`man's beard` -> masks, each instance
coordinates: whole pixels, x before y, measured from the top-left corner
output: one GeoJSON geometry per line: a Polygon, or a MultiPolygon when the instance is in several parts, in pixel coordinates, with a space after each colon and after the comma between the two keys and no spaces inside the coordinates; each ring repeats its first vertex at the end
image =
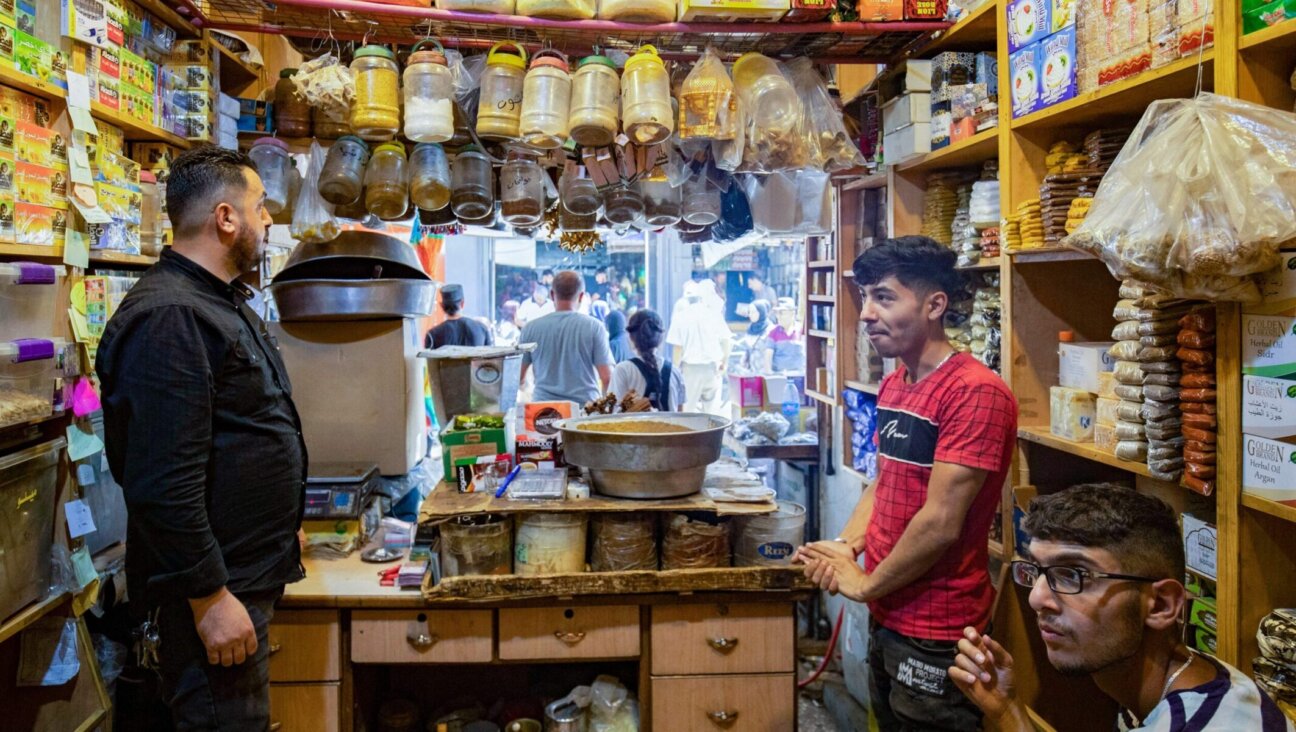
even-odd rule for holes
{"type": "Polygon", "coordinates": [[[1113,628],[1103,634],[1101,641],[1087,643],[1084,657],[1076,659],[1068,665],[1053,664],[1059,673],[1065,676],[1084,676],[1094,674],[1128,660],[1142,652],[1143,636],[1146,630],[1137,603],[1130,603],[1119,627],[1113,628]]]}
{"type": "Polygon", "coordinates": [[[263,245],[264,231],[259,237],[253,227],[247,224],[241,224],[232,246],[231,256],[236,269],[241,273],[246,273],[255,270],[260,264],[264,249],[263,245]]]}

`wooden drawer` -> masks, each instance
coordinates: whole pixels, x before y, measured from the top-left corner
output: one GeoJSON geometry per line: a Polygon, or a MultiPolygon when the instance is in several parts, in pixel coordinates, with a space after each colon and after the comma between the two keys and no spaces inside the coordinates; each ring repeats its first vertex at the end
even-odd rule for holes
{"type": "Polygon", "coordinates": [[[499,656],[501,660],[608,658],[632,658],[640,655],[640,612],[638,606],[586,606],[576,607],[500,609],[499,656]]]}
{"type": "Polygon", "coordinates": [[[338,612],[326,610],[282,610],[276,612],[268,629],[270,678],[272,682],[305,682],[336,681],[340,679],[340,653],[341,637],[338,612]]]}
{"type": "Polygon", "coordinates": [[[353,611],[351,626],[351,659],[357,663],[489,663],[492,659],[493,618],[490,610],[397,611],[353,611]]]}
{"type": "Polygon", "coordinates": [[[789,732],[795,729],[795,682],[793,674],[770,676],[739,675],[681,678],[653,678],[651,696],[653,729],[674,732],[714,732],[725,730],[748,732],[789,732]]]}
{"type": "Polygon", "coordinates": [[[271,732],[336,732],[340,729],[339,714],[340,688],[338,684],[270,684],[271,732]]]}
{"type": "Polygon", "coordinates": [[[754,603],[748,604],[661,605],[652,607],[651,646],[651,673],[655,675],[678,675],[752,673],[788,673],[794,670],[795,659],[794,618],[791,603],[754,603]]]}

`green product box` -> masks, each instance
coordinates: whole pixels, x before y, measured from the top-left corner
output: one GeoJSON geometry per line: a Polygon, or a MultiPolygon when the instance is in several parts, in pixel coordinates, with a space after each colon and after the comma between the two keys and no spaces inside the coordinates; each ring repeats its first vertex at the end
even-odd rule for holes
{"type": "Polygon", "coordinates": [[[50,64],[52,56],[49,44],[29,34],[20,30],[14,32],[14,67],[21,72],[48,81],[50,77],[50,64]]]}
{"type": "Polygon", "coordinates": [[[1283,0],[1277,0],[1242,12],[1243,33],[1248,34],[1275,25],[1293,17],[1290,12],[1290,3],[1285,4],[1283,0]]]}
{"type": "Polygon", "coordinates": [[[1213,655],[1217,655],[1217,635],[1200,628],[1192,628],[1191,641],[1194,648],[1199,651],[1213,655]]]}
{"type": "Polygon", "coordinates": [[[1189,613],[1189,624],[1205,630],[1213,634],[1217,632],[1217,607],[1215,598],[1206,598],[1198,597],[1193,599],[1189,613]]]}
{"type": "Polygon", "coordinates": [[[16,33],[15,19],[11,16],[6,16],[0,13],[0,67],[13,68],[14,64],[16,33]]]}
{"type": "Polygon", "coordinates": [[[514,429],[513,420],[502,414],[484,415],[457,415],[440,433],[445,481],[454,481],[456,477],[455,465],[463,460],[471,460],[477,457],[513,453],[514,429]]]}

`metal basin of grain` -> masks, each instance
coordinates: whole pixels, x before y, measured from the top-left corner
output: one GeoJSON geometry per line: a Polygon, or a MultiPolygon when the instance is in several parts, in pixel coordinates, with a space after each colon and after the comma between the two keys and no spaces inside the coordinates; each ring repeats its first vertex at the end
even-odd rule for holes
{"type": "Polygon", "coordinates": [[[704,413],[637,413],[570,418],[557,424],[562,433],[565,459],[570,463],[589,469],[595,491],[608,496],[652,499],[684,496],[699,492],[704,482],[706,467],[719,459],[723,435],[731,420],[704,413]],[[661,432],[602,431],[598,428],[626,422],[665,423],[682,427],[688,431],[661,432]]]}

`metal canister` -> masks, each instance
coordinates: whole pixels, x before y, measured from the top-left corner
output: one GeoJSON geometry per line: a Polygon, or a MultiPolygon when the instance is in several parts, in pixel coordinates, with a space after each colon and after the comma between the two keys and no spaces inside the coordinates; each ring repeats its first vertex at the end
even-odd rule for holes
{"type": "Polygon", "coordinates": [[[545,709],[545,721],[544,732],[587,732],[587,720],[584,709],[570,699],[562,699],[549,704],[545,709]]]}

